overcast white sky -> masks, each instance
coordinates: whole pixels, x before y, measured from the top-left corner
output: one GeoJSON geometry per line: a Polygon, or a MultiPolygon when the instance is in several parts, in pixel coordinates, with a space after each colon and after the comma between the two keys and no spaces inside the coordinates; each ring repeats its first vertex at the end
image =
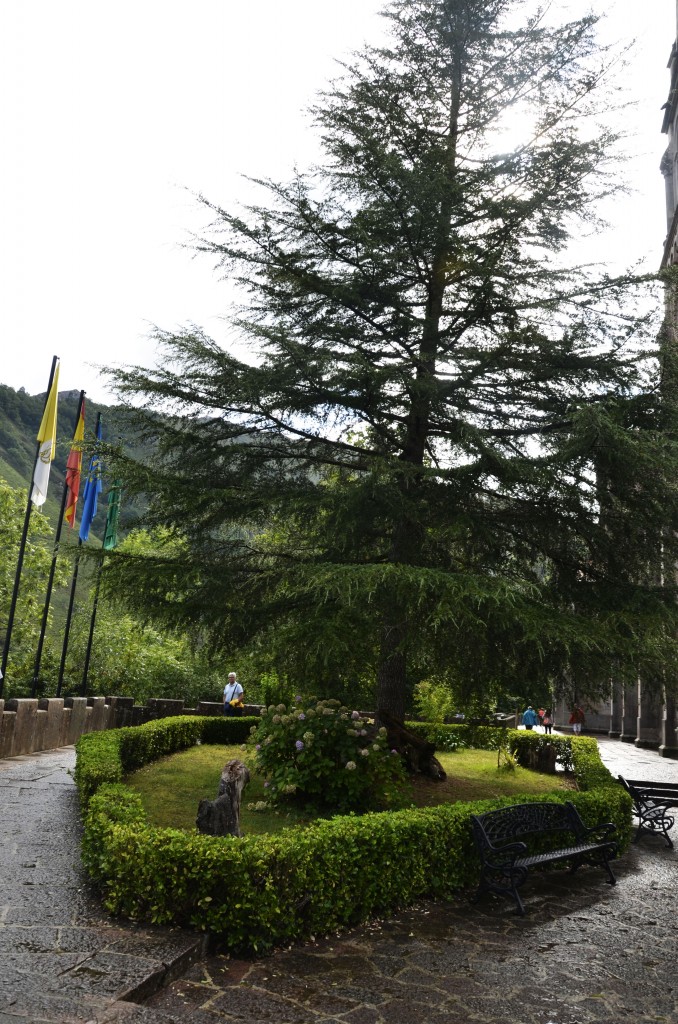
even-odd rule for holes
{"type": "MultiPolygon", "coordinates": [[[[90,363],[153,362],[155,353],[147,337],[152,324],[169,329],[195,322],[220,341],[227,334],[227,296],[208,259],[195,259],[180,244],[207,220],[190,195],[196,191],[229,208],[246,195],[240,174],[286,179],[294,164],[304,169],[316,156],[316,141],[304,110],[334,71],[333,60],[382,34],[381,1],[261,0],[250,4],[229,0],[57,0],[0,0],[0,333],[0,382],[35,393],[45,390],[53,353],[61,357],[60,390],[85,388],[90,397],[107,402],[113,400],[90,363]]],[[[627,80],[637,95],[638,107],[628,120],[635,137],[628,145],[633,158],[623,171],[638,193],[615,205],[614,228],[604,240],[605,249],[627,264],[642,257],[651,270],[659,265],[666,228],[663,183],[658,166],[667,139],[660,133],[661,107],[668,95],[667,60],[675,33],[675,0],[591,0],[594,11],[608,10],[610,34],[619,39],[638,39],[627,80]]]]}

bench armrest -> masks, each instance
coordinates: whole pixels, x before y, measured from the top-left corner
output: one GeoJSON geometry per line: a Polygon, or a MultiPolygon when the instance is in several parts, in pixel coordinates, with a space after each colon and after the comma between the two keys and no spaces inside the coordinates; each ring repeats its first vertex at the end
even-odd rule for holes
{"type": "Polygon", "coordinates": [[[501,868],[513,863],[517,858],[527,852],[527,845],[522,842],[515,842],[498,848],[491,846],[486,847],[482,857],[484,864],[492,868],[501,868]]]}
{"type": "Polygon", "coordinates": [[[600,833],[601,837],[610,835],[615,832],[616,832],[617,828],[616,824],[608,822],[609,823],[603,823],[590,827],[586,827],[583,833],[586,836],[591,836],[595,833],[600,833]]]}

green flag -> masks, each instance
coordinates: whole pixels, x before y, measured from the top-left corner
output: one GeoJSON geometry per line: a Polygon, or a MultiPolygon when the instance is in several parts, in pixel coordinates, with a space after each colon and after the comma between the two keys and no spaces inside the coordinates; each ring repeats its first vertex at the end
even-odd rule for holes
{"type": "Polygon", "coordinates": [[[108,497],[107,516],[103,544],[103,550],[113,550],[117,544],[117,533],[120,507],[121,485],[119,481],[114,481],[109,492],[108,497]]]}

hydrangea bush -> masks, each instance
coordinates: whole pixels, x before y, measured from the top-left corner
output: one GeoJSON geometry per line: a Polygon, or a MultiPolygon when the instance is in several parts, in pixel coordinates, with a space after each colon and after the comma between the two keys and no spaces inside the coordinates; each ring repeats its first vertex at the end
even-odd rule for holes
{"type": "Polygon", "coordinates": [[[251,741],[256,751],[256,770],[264,776],[268,800],[272,806],[291,801],[323,809],[331,808],[339,813],[402,806],[407,800],[405,771],[400,755],[388,747],[385,728],[377,731],[362,719],[358,711],[352,711],[335,700],[320,700],[297,697],[290,705],[278,704],[262,709],[260,724],[252,729],[251,741]]]}

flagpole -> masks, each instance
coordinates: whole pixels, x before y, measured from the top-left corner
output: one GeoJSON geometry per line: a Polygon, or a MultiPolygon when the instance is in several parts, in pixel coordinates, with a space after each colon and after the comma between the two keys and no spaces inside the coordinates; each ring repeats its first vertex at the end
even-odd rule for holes
{"type": "Polygon", "coordinates": [[[56,693],[57,698],[61,695],[62,686],[68,647],[70,629],[73,612],[78,575],[82,544],[82,540],[79,540],[76,558],[72,578],[63,644],[58,677],[56,693]]]}
{"type": "MultiPolygon", "coordinates": [[[[96,498],[100,487],[93,475],[93,469],[95,461],[95,455],[93,455],[90,460],[87,479],[83,495],[83,502],[77,555],[73,573],[60,665],[57,686],[57,696],[60,696],[65,668],[78,574],[83,543],[88,539],[91,522],[96,511],[96,498]],[[87,494],[91,486],[94,501],[90,501],[91,495],[87,494]]],[[[98,412],[95,431],[95,453],[101,440],[101,412],[98,412]]],[[[98,471],[100,473],[100,462],[98,471]]]]}
{"type": "Polygon", "coordinates": [[[103,546],[98,568],[96,585],[92,611],[88,641],[85,657],[84,667],[81,688],[81,695],[86,697],[88,675],[92,645],[98,604],[103,566],[104,555],[103,546]]]}
{"type": "MultiPolygon", "coordinates": [[[[20,543],[18,559],[6,631],[2,657],[0,664],[0,698],[3,692],[12,634],[21,576],[32,506],[33,479],[35,472],[35,466],[40,455],[41,441],[38,441],[28,493],[28,500],[20,543]]],[[[55,375],[58,359],[56,354],[53,358],[43,412],[44,416],[55,375]]]]}
{"type": "Polygon", "coordinates": [[[103,566],[106,552],[114,549],[117,544],[117,532],[121,490],[120,482],[115,479],[109,491],[108,500],[107,516],[102,545],[102,549],[100,558],[88,640],[81,686],[81,694],[86,697],[89,666],[98,605],[103,566]]]}
{"type": "MultiPolygon", "coordinates": [[[[69,490],[68,480],[65,480],[55,536],[52,561],[49,575],[40,633],[33,673],[31,696],[35,697],[39,676],[45,635],[48,619],[53,583],[59,551],[59,546],[66,503],[69,490]]],[[[73,432],[74,441],[84,403],[85,391],[81,390],[79,398],[73,432]]]]}

